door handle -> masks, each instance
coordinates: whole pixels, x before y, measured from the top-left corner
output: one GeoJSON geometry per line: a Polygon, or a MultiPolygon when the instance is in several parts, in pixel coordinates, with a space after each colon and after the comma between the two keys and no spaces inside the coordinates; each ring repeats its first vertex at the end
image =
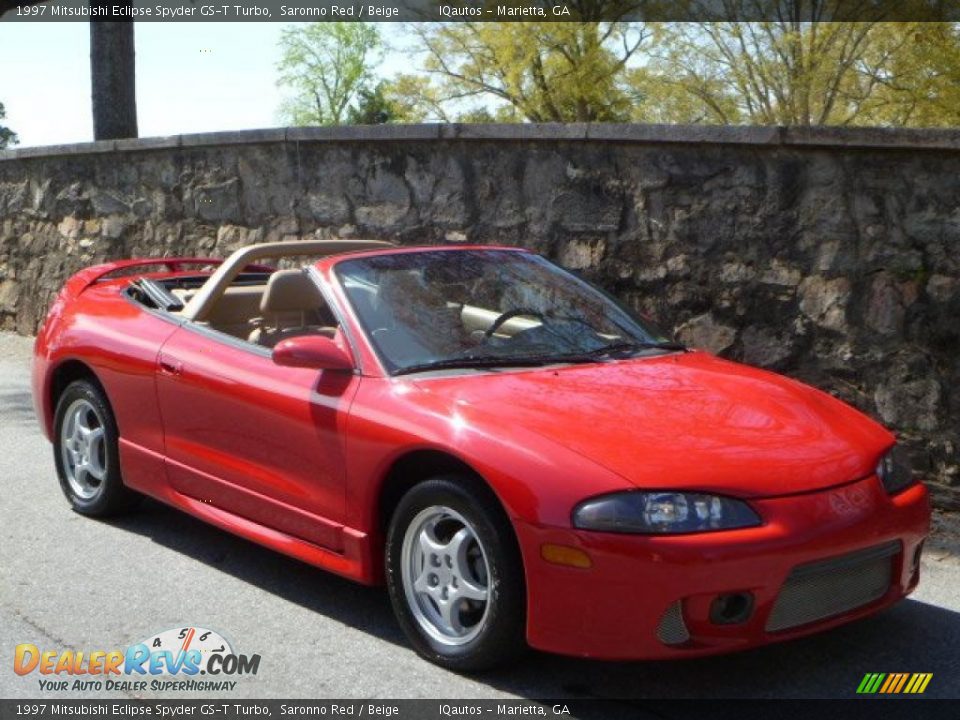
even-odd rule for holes
{"type": "Polygon", "coordinates": [[[182,363],[168,356],[162,355],[159,358],[158,362],[161,373],[171,375],[179,375],[182,370],[182,363]]]}

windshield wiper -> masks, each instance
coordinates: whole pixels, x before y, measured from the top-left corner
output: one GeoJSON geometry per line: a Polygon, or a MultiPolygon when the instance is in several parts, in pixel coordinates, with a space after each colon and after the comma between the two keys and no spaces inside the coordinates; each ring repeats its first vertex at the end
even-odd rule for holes
{"type": "Polygon", "coordinates": [[[680,343],[666,341],[656,342],[625,341],[608,344],[596,349],[578,353],[566,354],[550,354],[523,356],[473,355],[435,360],[399,368],[392,374],[397,375],[410,374],[435,370],[473,368],[518,367],[532,367],[559,364],[571,364],[595,362],[598,358],[618,352],[658,349],[670,351],[686,351],[687,347],[680,343]]]}
{"type": "Polygon", "coordinates": [[[469,368],[522,367],[535,367],[556,364],[593,362],[594,358],[579,355],[540,355],[516,356],[474,355],[444,359],[416,364],[400,368],[392,373],[396,375],[409,374],[434,370],[469,368]]]}
{"type": "Polygon", "coordinates": [[[592,350],[586,351],[579,356],[600,357],[620,352],[626,352],[653,349],[669,351],[687,351],[687,347],[681,343],[669,341],[616,341],[592,350]]]}

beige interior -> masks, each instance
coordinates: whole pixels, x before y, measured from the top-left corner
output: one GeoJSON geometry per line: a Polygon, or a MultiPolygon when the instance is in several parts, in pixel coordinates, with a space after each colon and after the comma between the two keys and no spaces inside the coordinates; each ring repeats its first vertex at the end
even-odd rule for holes
{"type": "Polygon", "coordinates": [[[196,289],[177,288],[170,289],[170,293],[175,296],[184,305],[196,294],[196,289]]]}
{"type": "Polygon", "coordinates": [[[266,284],[233,286],[234,279],[248,266],[267,258],[288,258],[300,256],[318,257],[392,246],[389,242],[369,240],[311,240],[265,243],[244,247],[231,254],[198,289],[175,288],[170,291],[184,303],[183,309],[176,314],[185,319],[247,341],[270,346],[282,339],[300,334],[315,333],[331,336],[336,333],[336,322],[313,281],[306,273],[306,269],[275,271],[266,284]]]}
{"type": "Polygon", "coordinates": [[[301,256],[321,257],[344,253],[380,248],[391,247],[393,243],[371,240],[318,240],[314,241],[289,241],[255,244],[237,250],[228,257],[189,300],[180,314],[188,320],[209,322],[221,297],[230,287],[235,278],[249,265],[266,258],[281,258],[301,256]]]}
{"type": "MultiPolygon", "coordinates": [[[[271,347],[285,337],[314,333],[332,337],[336,331],[336,324],[316,286],[304,270],[280,270],[273,274],[267,284],[229,287],[209,311],[207,320],[201,324],[246,341],[271,347]]],[[[500,312],[466,304],[462,309],[461,319],[467,332],[484,333],[499,316],[500,312]]],[[[518,332],[538,326],[540,321],[531,317],[519,316],[504,322],[495,334],[499,337],[509,337],[518,332]]],[[[170,291],[183,302],[187,303],[197,291],[193,289],[174,288],[170,291]]]]}
{"type": "Polygon", "coordinates": [[[260,316],[252,319],[249,323],[254,327],[246,339],[250,342],[270,347],[284,339],[309,334],[319,334],[333,337],[336,332],[336,324],[317,286],[304,269],[277,270],[271,275],[259,303],[260,316]]]}
{"type": "MultiPolygon", "coordinates": [[[[254,261],[269,257],[278,258],[302,255],[327,255],[383,247],[391,244],[378,241],[296,241],[249,246],[234,253],[215,271],[203,286],[197,289],[174,288],[170,291],[186,305],[178,314],[187,319],[249,342],[271,347],[284,338],[307,334],[320,334],[332,337],[336,332],[336,322],[314,282],[305,269],[279,270],[273,273],[266,284],[234,286],[230,284],[245,267],[254,261]]],[[[484,333],[501,314],[496,311],[468,305],[462,308],[461,319],[467,332],[484,333]]],[[[533,317],[517,316],[502,324],[496,334],[501,338],[542,324],[533,317]]]]}
{"type": "MultiPolygon", "coordinates": [[[[472,333],[485,333],[502,313],[471,305],[464,305],[461,314],[461,320],[466,330],[472,333]]],[[[540,326],[543,322],[531,316],[516,316],[504,322],[494,334],[499,337],[509,337],[521,331],[540,326]]]]}
{"type": "Polygon", "coordinates": [[[246,340],[250,332],[250,322],[260,314],[260,307],[267,285],[254,285],[232,287],[228,288],[211,309],[204,324],[221,332],[246,340]]]}

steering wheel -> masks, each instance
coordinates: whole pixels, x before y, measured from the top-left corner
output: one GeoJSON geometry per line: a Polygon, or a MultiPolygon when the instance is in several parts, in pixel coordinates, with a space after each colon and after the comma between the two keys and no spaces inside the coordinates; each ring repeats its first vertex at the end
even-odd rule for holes
{"type": "Polygon", "coordinates": [[[484,333],[484,341],[488,340],[504,323],[513,318],[519,316],[532,316],[537,318],[544,322],[546,321],[545,316],[538,311],[528,308],[515,308],[505,312],[498,316],[484,333]]]}

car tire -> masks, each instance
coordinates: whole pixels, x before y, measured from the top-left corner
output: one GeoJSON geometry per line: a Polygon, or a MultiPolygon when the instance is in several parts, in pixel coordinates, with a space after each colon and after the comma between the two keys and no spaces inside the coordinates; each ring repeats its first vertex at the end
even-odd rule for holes
{"type": "Polygon", "coordinates": [[[425,659],[453,671],[481,671],[508,663],[522,653],[526,646],[524,641],[526,600],[523,566],[512,526],[494,494],[478,480],[465,476],[442,476],[415,485],[402,497],[389,522],[386,545],[386,576],[391,601],[398,621],[415,650],[425,659]]]}
{"type": "Polygon", "coordinates": [[[130,510],[142,500],[142,496],[126,487],[123,482],[119,463],[118,434],[115,420],[104,392],[97,384],[88,380],[77,380],[68,385],[58,400],[54,420],[54,459],[61,488],[72,508],[80,514],[97,517],[116,515],[130,510]]]}

